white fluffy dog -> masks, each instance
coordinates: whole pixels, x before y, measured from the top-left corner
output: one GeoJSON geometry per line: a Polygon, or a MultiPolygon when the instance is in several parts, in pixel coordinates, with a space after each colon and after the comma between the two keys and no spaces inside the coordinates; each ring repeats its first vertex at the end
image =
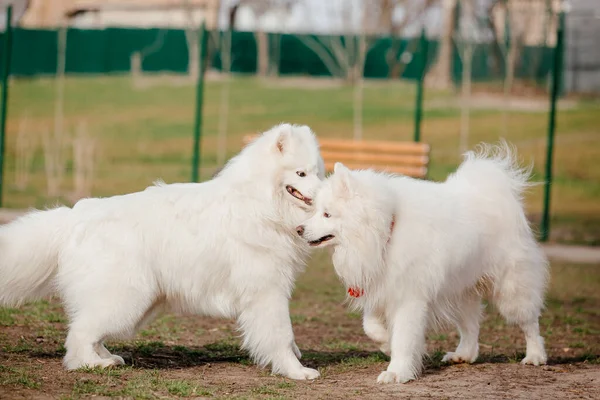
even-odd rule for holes
{"type": "Polygon", "coordinates": [[[547,260],[536,241],[526,218],[522,203],[522,193],[529,184],[530,171],[519,167],[510,148],[504,143],[499,146],[482,146],[481,151],[467,153],[463,165],[442,184],[368,171],[351,171],[339,163],[335,167],[335,174],[327,179],[315,198],[316,214],[298,227],[298,234],[315,246],[333,246],[333,263],[355,304],[364,310],[364,328],[367,335],[382,346],[382,351],[391,353],[391,361],[386,371],[380,374],[377,382],[406,382],[416,378],[422,368],[422,357],[425,351],[425,334],[427,325],[449,320],[457,326],[461,337],[458,348],[444,357],[445,362],[474,362],[478,356],[478,337],[483,295],[489,295],[507,321],[518,324],[525,334],[527,349],[522,363],[540,365],[547,361],[538,323],[548,276],[547,260]]]}
{"type": "Polygon", "coordinates": [[[84,199],[70,209],[65,207],[46,211],[34,211],[8,225],[0,227],[0,304],[14,306],[28,300],[38,299],[55,291],[60,294],[70,321],[64,364],[67,369],[124,364],[122,358],[109,352],[102,343],[107,339],[130,337],[161,309],[170,308],[180,312],[219,317],[236,318],[243,336],[243,346],[260,365],[271,365],[273,372],[295,379],[313,379],[319,376],[318,371],[303,367],[298,360],[300,353],[294,340],[288,305],[296,276],[303,268],[310,249],[296,234],[295,227],[310,215],[312,199],[325,174],[316,138],[308,127],[285,124],[274,127],[244,148],[213,180],[199,184],[160,184],[137,193],[101,199],[84,199]]]}

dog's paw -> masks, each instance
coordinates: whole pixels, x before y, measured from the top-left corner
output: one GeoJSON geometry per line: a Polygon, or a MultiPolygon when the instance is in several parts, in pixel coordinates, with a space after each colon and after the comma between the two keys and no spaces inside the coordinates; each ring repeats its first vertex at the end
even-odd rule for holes
{"type": "Polygon", "coordinates": [[[97,366],[103,368],[110,368],[122,365],[126,364],[125,363],[122,357],[113,355],[112,354],[111,358],[106,359],[102,359],[102,360],[95,363],[96,364],[90,367],[95,367],[97,366]]]}
{"type": "Polygon", "coordinates": [[[89,361],[76,361],[70,360],[64,364],[67,370],[75,370],[83,368],[96,368],[98,367],[102,369],[116,367],[116,366],[125,365],[123,358],[119,356],[112,355],[110,358],[100,359],[99,357],[97,360],[89,361]]]}
{"type": "Polygon", "coordinates": [[[411,373],[401,373],[390,371],[383,371],[379,376],[376,383],[385,383],[383,384],[392,383],[406,383],[410,381],[415,379],[415,376],[411,373]]]}
{"type": "Polygon", "coordinates": [[[317,370],[309,368],[304,367],[296,371],[286,374],[287,377],[292,379],[299,380],[312,380],[320,377],[320,373],[317,370]]]}
{"type": "Polygon", "coordinates": [[[532,365],[536,366],[545,365],[547,362],[547,358],[545,354],[541,353],[536,353],[532,354],[528,354],[521,362],[521,364],[526,365],[532,365]]]}
{"type": "Polygon", "coordinates": [[[120,356],[112,354],[109,358],[113,360],[115,366],[124,365],[125,365],[125,363],[124,359],[120,356]]]}
{"type": "Polygon", "coordinates": [[[298,359],[300,359],[302,358],[302,354],[295,342],[292,343],[292,348],[294,353],[298,359]]]}
{"type": "Polygon", "coordinates": [[[442,362],[447,363],[472,363],[476,361],[477,357],[477,355],[469,355],[463,354],[456,352],[447,352],[445,356],[442,358],[442,362]]]}

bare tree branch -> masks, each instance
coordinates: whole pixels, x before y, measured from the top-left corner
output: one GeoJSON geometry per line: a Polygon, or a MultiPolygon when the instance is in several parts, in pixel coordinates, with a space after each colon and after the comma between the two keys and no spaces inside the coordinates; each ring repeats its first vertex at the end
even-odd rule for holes
{"type": "Polygon", "coordinates": [[[258,54],[257,67],[258,75],[265,76],[269,74],[269,72],[274,70],[271,60],[271,55],[269,39],[267,33],[263,31],[261,24],[262,19],[269,11],[276,10],[289,12],[296,3],[295,0],[239,0],[237,4],[233,6],[230,12],[230,23],[232,27],[235,25],[235,20],[239,7],[245,6],[251,9],[258,21],[255,31],[255,37],[257,42],[258,54]]]}
{"type": "Polygon", "coordinates": [[[401,37],[402,33],[408,25],[423,18],[424,14],[433,6],[439,2],[439,0],[427,0],[416,3],[404,0],[405,1],[398,0],[394,1],[390,0],[379,0],[382,3],[381,7],[386,7],[389,9],[381,12],[382,14],[387,15],[392,18],[389,25],[389,34],[392,40],[392,44],[388,50],[386,56],[389,72],[388,77],[401,77],[403,70],[400,69],[399,54],[402,43],[401,37]],[[403,18],[399,21],[394,21],[392,17],[394,9],[399,6],[403,6],[404,10],[403,18]]]}
{"type": "Polygon", "coordinates": [[[332,76],[342,78],[344,77],[345,73],[344,69],[339,65],[335,57],[329,53],[324,45],[313,37],[308,35],[300,35],[296,37],[317,55],[321,60],[332,75],[332,76]]]}

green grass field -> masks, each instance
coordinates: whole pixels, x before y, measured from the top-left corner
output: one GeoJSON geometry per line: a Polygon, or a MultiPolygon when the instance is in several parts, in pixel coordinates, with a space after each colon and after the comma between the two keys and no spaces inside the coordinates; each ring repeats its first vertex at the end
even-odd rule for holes
{"type": "MultiPolygon", "coordinates": [[[[93,195],[104,196],[140,190],[159,177],[168,182],[189,180],[191,175],[192,131],[196,88],[191,84],[174,84],[171,77],[151,77],[152,86],[137,90],[128,76],[108,77],[72,77],[67,79],[65,90],[65,125],[67,133],[74,132],[79,121],[85,121],[91,135],[97,139],[99,155],[93,195]]],[[[262,131],[281,121],[308,124],[322,137],[352,137],[352,88],[323,79],[298,78],[265,81],[250,77],[235,77],[231,83],[228,146],[228,154],[233,155],[241,148],[241,135],[262,131]]],[[[555,159],[555,176],[552,205],[553,239],[568,242],[599,243],[600,236],[600,101],[582,100],[559,112],[555,159]]],[[[8,120],[7,188],[4,205],[11,208],[36,207],[67,201],[72,185],[72,157],[66,157],[66,177],[63,187],[64,195],[59,199],[47,197],[42,142],[43,132],[53,130],[56,92],[55,80],[45,78],[32,80],[14,80],[11,86],[8,120]],[[33,158],[31,179],[26,188],[18,190],[14,184],[15,152],[20,122],[28,119],[27,133],[37,142],[37,150],[33,158]]],[[[415,87],[411,82],[368,81],[366,85],[364,107],[364,135],[365,139],[412,140],[415,87]]],[[[427,90],[422,139],[432,145],[430,179],[442,180],[459,164],[458,138],[460,126],[460,100],[453,93],[427,90]]],[[[543,178],[547,123],[547,98],[530,99],[541,111],[514,110],[510,112],[507,139],[516,145],[524,161],[535,163],[535,179],[540,182],[543,178]]],[[[202,151],[202,178],[207,180],[216,169],[216,137],[222,80],[211,80],[206,83],[202,151]]],[[[504,133],[500,96],[495,105],[483,107],[481,97],[476,97],[471,115],[470,147],[482,141],[497,141],[504,133]]],[[[537,221],[542,208],[542,189],[539,185],[527,195],[527,207],[533,222],[537,221]]]]}
{"type": "MultiPolygon", "coordinates": [[[[110,343],[110,349],[123,356],[129,366],[106,371],[88,370],[66,373],[61,365],[67,320],[58,300],[34,303],[19,309],[0,308],[0,398],[70,398],[113,396],[140,399],[191,397],[281,399],[388,398],[402,396],[417,398],[461,398],[472,396],[483,398],[531,398],[535,397],[576,398],[599,395],[592,381],[598,374],[600,322],[599,266],[552,263],[552,280],[540,326],[545,337],[551,365],[543,368],[523,367],[516,362],[524,355],[524,341],[517,327],[508,326],[491,306],[482,325],[480,360],[474,365],[441,366],[443,352],[454,349],[459,339],[455,330],[447,329],[429,334],[425,376],[409,385],[376,386],[375,379],[389,361],[362,332],[360,315],[348,312],[343,304],[344,293],[326,253],[318,252],[298,281],[290,309],[297,342],[304,353],[304,364],[321,370],[323,378],[312,383],[290,381],[256,368],[240,349],[234,322],[197,317],[165,315],[136,336],[134,341],[110,343]]],[[[191,85],[174,85],[170,78],[154,78],[152,87],[136,90],[128,77],[68,78],[65,93],[65,126],[71,133],[82,119],[98,142],[99,157],[93,195],[104,196],[140,190],[159,177],[168,182],[189,181],[195,87],[191,85]]],[[[264,81],[238,76],[231,84],[228,151],[230,156],[240,150],[242,135],[262,131],[281,121],[308,124],[322,137],[352,137],[352,89],[326,80],[294,79],[264,81]]],[[[553,239],[598,244],[600,234],[600,101],[582,100],[559,112],[553,197],[553,239]]],[[[8,149],[6,206],[14,208],[41,207],[67,201],[72,187],[73,157],[67,157],[63,197],[47,197],[42,142],[43,131],[53,129],[55,88],[53,79],[15,80],[11,86],[8,128],[8,149]],[[18,126],[25,117],[30,122],[25,132],[37,142],[29,184],[22,190],[16,188],[14,175],[18,126]]],[[[367,139],[412,140],[414,85],[400,82],[367,82],[365,92],[364,135],[367,139]]],[[[432,145],[431,180],[443,180],[460,162],[458,151],[460,100],[451,93],[427,91],[422,138],[432,145]]],[[[535,180],[542,180],[547,113],[523,110],[511,112],[507,139],[515,144],[524,160],[535,162],[535,180]]],[[[207,180],[216,169],[216,147],[221,81],[208,81],[206,86],[202,170],[202,178],[207,180]]],[[[503,133],[501,109],[478,107],[472,111],[470,144],[497,140],[503,133]]],[[[527,207],[533,221],[538,219],[542,204],[540,186],[527,195],[527,207]]],[[[545,99],[531,99],[532,103],[544,105],[545,99]]]]}
{"type": "Polygon", "coordinates": [[[461,398],[473,396],[472,390],[477,390],[478,398],[498,398],[500,393],[509,398],[537,398],[544,393],[553,393],[554,398],[580,398],[583,393],[593,399],[594,373],[597,378],[600,359],[600,295],[597,289],[600,284],[598,265],[578,265],[553,262],[551,284],[546,301],[547,307],[540,320],[541,333],[545,337],[550,366],[537,368],[519,365],[525,350],[524,337],[518,328],[507,324],[492,306],[487,306],[480,336],[480,357],[476,364],[448,366],[441,364],[442,355],[458,344],[458,332],[450,328],[430,333],[427,342],[429,356],[425,362],[426,368],[422,379],[407,385],[381,386],[374,382],[389,361],[363,333],[359,314],[349,313],[343,303],[345,292],[334,273],[327,252],[317,253],[298,282],[291,304],[291,316],[297,342],[303,353],[304,364],[320,370],[322,378],[314,382],[298,382],[275,376],[253,365],[245,352],[239,350],[238,334],[232,321],[188,316],[166,315],[156,321],[130,341],[109,343],[109,349],[125,358],[127,366],[103,371],[96,369],[65,372],[61,364],[67,322],[58,301],[33,303],[20,309],[0,308],[0,398],[78,398],[96,396],[142,399],[193,397],[249,399],[313,399],[388,398],[400,396],[415,398],[461,398]]]}

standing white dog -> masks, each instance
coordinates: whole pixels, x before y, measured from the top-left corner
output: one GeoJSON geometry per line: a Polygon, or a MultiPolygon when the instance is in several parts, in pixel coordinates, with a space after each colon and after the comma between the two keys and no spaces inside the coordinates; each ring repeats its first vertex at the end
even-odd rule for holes
{"type": "Polygon", "coordinates": [[[122,358],[108,352],[103,343],[106,339],[130,337],[162,308],[169,307],[181,312],[237,319],[243,335],[243,346],[260,365],[271,364],[273,372],[295,379],[313,379],[319,376],[318,371],[303,367],[298,360],[300,353],[295,343],[289,313],[288,303],[296,276],[304,267],[309,248],[295,233],[295,227],[309,216],[313,197],[325,173],[316,138],[308,127],[284,124],[275,127],[244,148],[214,180],[199,184],[160,184],[141,192],[108,198],[82,200],[71,209],[65,207],[46,211],[36,211],[0,228],[0,304],[15,306],[27,300],[39,299],[57,290],[61,296],[70,320],[64,364],[67,369],[124,364],[122,358]]]}
{"type": "Polygon", "coordinates": [[[386,371],[380,374],[378,382],[406,382],[416,378],[422,369],[422,357],[425,351],[425,333],[427,324],[450,320],[458,327],[461,339],[457,349],[444,357],[445,362],[474,362],[478,356],[478,341],[482,295],[489,295],[507,321],[518,324],[524,332],[527,344],[526,356],[521,363],[538,365],[546,362],[544,342],[539,333],[538,321],[548,278],[548,263],[530,228],[522,204],[522,193],[528,185],[530,171],[519,167],[510,148],[505,142],[500,146],[483,146],[478,153],[469,152],[460,168],[442,184],[387,175],[370,171],[351,171],[338,163],[335,167],[335,174],[327,180],[317,194],[315,201],[316,214],[298,228],[298,233],[313,246],[334,246],[333,260],[336,271],[347,288],[356,305],[364,310],[364,330],[369,337],[382,344],[382,351],[391,353],[391,361],[386,371]]]}

